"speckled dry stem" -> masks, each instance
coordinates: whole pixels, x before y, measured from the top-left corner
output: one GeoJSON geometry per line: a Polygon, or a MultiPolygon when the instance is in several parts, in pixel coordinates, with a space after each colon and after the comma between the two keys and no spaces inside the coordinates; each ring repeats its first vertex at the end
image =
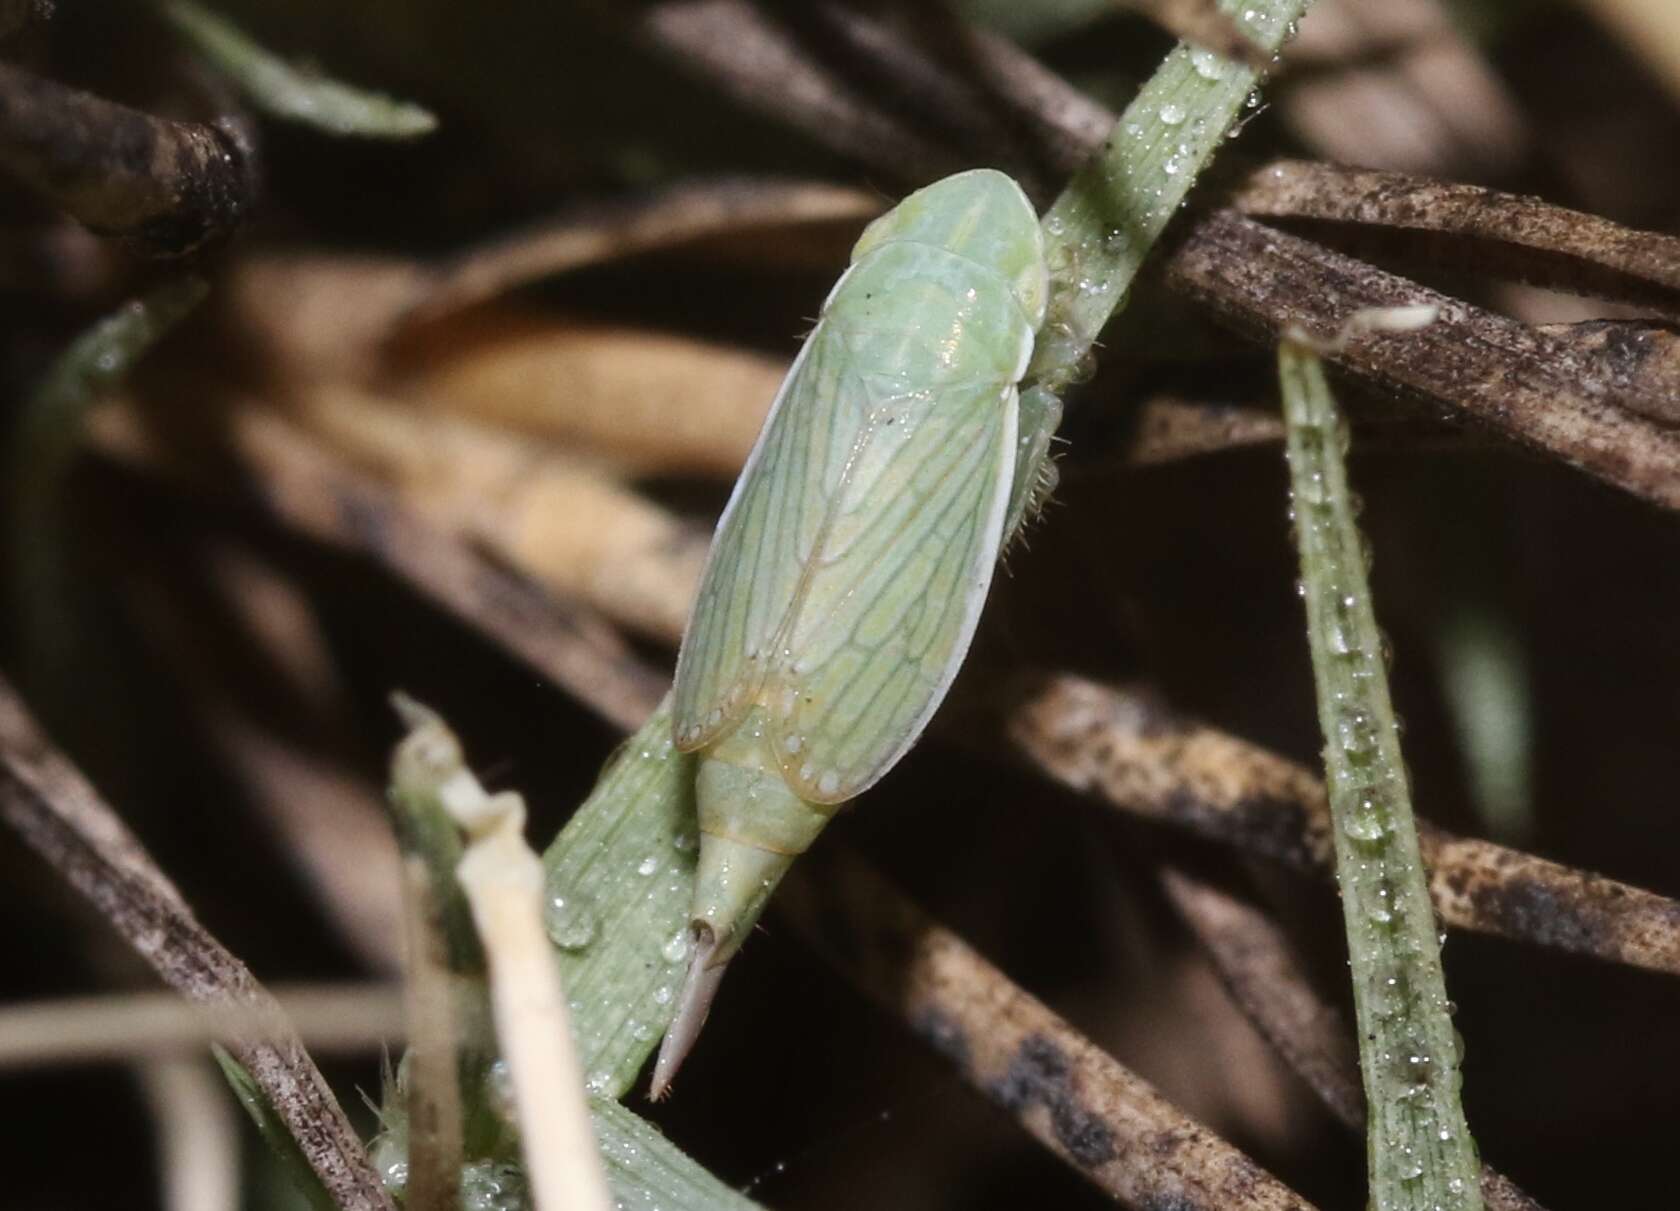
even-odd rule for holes
{"type": "Polygon", "coordinates": [[[1680,435],[1634,415],[1664,408],[1665,398],[1635,399],[1643,390],[1600,355],[1228,211],[1217,211],[1197,221],[1163,264],[1167,282],[1242,331],[1270,341],[1292,327],[1328,337],[1361,309],[1421,305],[1437,307],[1439,320],[1419,332],[1404,334],[1367,333],[1348,338],[1328,359],[1341,370],[1375,387],[1461,412],[1469,419],[1666,508],[1680,508],[1680,435]]]}
{"type": "Polygon", "coordinates": [[[1230,197],[1231,205],[1251,216],[1312,220],[1378,229],[1378,233],[1434,238],[1413,248],[1420,254],[1448,263],[1458,272],[1483,272],[1628,302],[1653,304],[1680,312],[1680,237],[1630,229],[1603,218],[1524,197],[1470,185],[1430,180],[1402,174],[1283,159],[1249,172],[1230,197]]]}
{"type": "Polygon", "coordinates": [[[0,683],[0,817],[85,896],[167,983],[188,998],[206,1005],[231,1007],[271,1020],[267,1040],[230,1039],[234,1052],[285,1121],[315,1173],[343,1209],[388,1209],[392,1206],[352,1127],[279,1007],[245,966],[204,929],[134,836],[75,769],[42,736],[9,686],[0,683]]]}
{"type": "Polygon", "coordinates": [[[1152,1087],[1091,1043],[953,934],[937,924],[857,858],[828,856],[818,872],[796,870],[777,904],[798,930],[843,972],[957,1067],[963,1078],[1020,1119],[1025,1129],[1100,1188],[1133,1207],[1169,1207],[1182,1211],[1311,1211],[1311,1206],[1236,1149],[1171,1105],[1152,1087]]]}
{"type": "MultiPolygon", "coordinates": [[[[1025,687],[1012,698],[1006,725],[1010,739],[1032,764],[1060,783],[1142,817],[1176,825],[1250,853],[1325,874],[1331,867],[1330,819],[1322,783],[1304,767],[1242,739],[1180,716],[1150,693],[1107,686],[1072,675],[1060,675],[1025,687]]],[[[1436,913],[1450,927],[1545,944],[1651,970],[1680,974],[1680,905],[1662,896],[1485,841],[1461,838],[1420,821],[1420,842],[1436,913]]]]}
{"type": "MultiPolygon", "coordinates": [[[[1164,889],[1213,961],[1232,998],[1271,1045],[1345,1126],[1357,1130],[1366,1124],[1353,1027],[1344,1014],[1319,996],[1295,959],[1289,941],[1275,922],[1251,905],[1182,870],[1169,867],[1161,871],[1164,889]]],[[[1507,1177],[1484,1164],[1481,1173],[1482,1198],[1490,1211],[1544,1211],[1507,1177]]]]}
{"type": "Polygon", "coordinates": [[[39,78],[8,64],[0,64],[0,164],[94,231],[123,237],[148,256],[178,256],[235,229],[254,200],[257,184],[253,150],[233,127],[169,121],[39,78]]]}

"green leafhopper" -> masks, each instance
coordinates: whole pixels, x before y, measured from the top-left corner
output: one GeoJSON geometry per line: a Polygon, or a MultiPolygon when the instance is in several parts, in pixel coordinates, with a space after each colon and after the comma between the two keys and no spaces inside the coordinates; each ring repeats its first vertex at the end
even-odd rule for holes
{"type": "Polygon", "coordinates": [[[679,1013],[662,1046],[653,1084],[658,1097],[696,1036],[722,974],[781,877],[840,806],[881,779],[916,741],[947,691],[970,644],[1004,537],[1027,509],[1059,407],[1048,393],[1035,393],[1028,426],[1021,426],[1019,386],[1045,313],[1049,277],[1038,218],[1017,183],[997,171],[975,170],[947,178],[913,194],[866,229],[782,386],[720,521],[677,665],[672,725],[677,746],[700,756],[695,783],[702,847],[692,918],[695,946],[679,1013]]]}

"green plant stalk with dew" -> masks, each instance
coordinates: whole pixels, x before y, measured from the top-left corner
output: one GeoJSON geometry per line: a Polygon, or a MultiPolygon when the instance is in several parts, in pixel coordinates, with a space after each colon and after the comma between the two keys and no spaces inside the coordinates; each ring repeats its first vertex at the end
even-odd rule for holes
{"type": "Polygon", "coordinates": [[[1325,764],[1357,1020],[1361,1067],[1368,1108],[1368,1159],[1371,1211],[1480,1211],[1479,1164],[1460,1101],[1459,1056],[1443,976],[1436,922],[1423,866],[1366,568],[1366,557],[1343,459],[1347,432],[1317,355],[1302,342],[1288,338],[1280,348],[1279,361],[1294,515],[1320,719],[1326,739],[1325,764]]]}

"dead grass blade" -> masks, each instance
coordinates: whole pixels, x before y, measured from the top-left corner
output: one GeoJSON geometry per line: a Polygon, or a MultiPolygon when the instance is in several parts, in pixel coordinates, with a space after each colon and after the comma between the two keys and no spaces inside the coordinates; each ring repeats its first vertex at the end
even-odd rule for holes
{"type": "Polygon", "coordinates": [[[433,272],[425,291],[404,320],[415,323],[432,321],[542,279],[647,252],[676,247],[709,238],[805,224],[864,223],[882,210],[882,200],[868,192],[821,182],[742,177],[685,182],[625,200],[589,203],[526,229],[459,254],[433,272]]]}
{"type": "Polygon", "coordinates": [[[1540,451],[1662,507],[1680,509],[1680,435],[1642,419],[1668,407],[1662,384],[1645,384],[1613,370],[1602,354],[1496,315],[1225,209],[1197,221],[1164,263],[1168,284],[1238,329],[1271,343],[1291,327],[1324,337],[1337,333],[1355,312],[1375,308],[1433,306],[1438,318],[1426,328],[1401,335],[1370,332],[1343,341],[1328,359],[1341,370],[1370,385],[1448,408],[1521,444],[1540,451]]]}
{"type": "Polygon", "coordinates": [[[277,1003],[244,966],[201,926],[172,884],[97,792],[36,728],[14,691],[0,682],[0,815],[27,843],[84,895],[163,979],[183,995],[202,1004],[231,1007],[270,1019],[265,1040],[232,1040],[232,1049],[285,1121],[314,1172],[343,1209],[391,1211],[391,1203],[354,1130],[277,1003]]]}
{"type": "MultiPolygon", "coordinates": [[[[613,629],[591,610],[560,601],[450,533],[420,517],[371,477],[355,472],[292,424],[255,404],[235,408],[226,436],[259,506],[282,525],[328,545],[367,556],[532,665],[609,720],[629,730],[642,722],[646,698],[663,693],[662,680],[643,668],[613,629]]],[[[178,473],[180,465],[170,463],[180,447],[163,445],[134,425],[134,417],[112,412],[99,433],[105,448],[141,465],[178,473]]]]}
{"type": "Polygon", "coordinates": [[[256,151],[230,122],[212,125],[169,121],[32,75],[8,64],[0,64],[0,165],[95,232],[121,236],[144,255],[178,257],[237,228],[257,195],[256,151]]]}
{"type": "Polygon", "coordinates": [[[406,362],[388,392],[395,398],[419,401],[443,411],[511,428],[551,447],[606,461],[616,472],[634,475],[698,474],[732,478],[741,468],[785,374],[790,360],[673,333],[572,320],[537,311],[499,305],[432,328],[419,358],[406,362]]]}
{"type": "MultiPolygon", "coordinates": [[[[1135,815],[1174,825],[1289,865],[1327,875],[1332,869],[1331,824],[1323,786],[1307,769],[1238,738],[1178,716],[1150,694],[1113,688],[1070,675],[1058,675],[1026,691],[1011,708],[1006,726],[1011,740],[1033,765],[1058,782],[1135,815]]],[[[1431,873],[1430,892],[1438,915],[1451,927],[1545,945],[1655,971],[1680,975],[1680,904],[1656,894],[1498,845],[1454,835],[1420,822],[1420,851],[1431,873]]]]}
{"type": "Polygon", "coordinates": [[[1231,195],[1230,204],[1250,216],[1310,220],[1368,227],[1387,240],[1404,232],[1425,238],[1412,242],[1411,251],[1462,272],[1491,274],[1603,298],[1663,308],[1680,315],[1680,237],[1630,229],[1603,218],[1526,197],[1465,184],[1437,181],[1403,174],[1284,159],[1263,165],[1249,173],[1231,195]]]}
{"type": "Polygon", "coordinates": [[[965,1079],[1015,1116],[1028,1132],[1102,1190],[1130,1206],[1202,1211],[1311,1211],[1309,1204],[1217,1135],[1177,1110],[1143,1080],[1107,1055],[954,935],[926,915],[856,857],[811,856],[823,870],[797,869],[776,901],[779,911],[837,968],[956,1067],[965,1079]]]}
{"type": "Polygon", "coordinates": [[[699,526],[687,524],[595,468],[489,426],[439,413],[418,412],[351,388],[323,386],[296,409],[295,415],[350,460],[372,468],[419,514],[476,541],[565,598],[579,600],[644,633],[671,638],[681,635],[705,560],[710,538],[699,526]]]}

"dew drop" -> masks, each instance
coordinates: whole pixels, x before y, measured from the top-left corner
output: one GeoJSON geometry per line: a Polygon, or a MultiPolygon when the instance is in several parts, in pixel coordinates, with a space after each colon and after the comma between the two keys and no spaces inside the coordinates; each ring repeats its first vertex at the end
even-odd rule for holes
{"type": "Polygon", "coordinates": [[[658,870],[658,860],[650,854],[638,864],[636,871],[639,876],[650,877],[658,870]]]}
{"type": "Polygon", "coordinates": [[[1380,840],[1385,834],[1385,828],[1380,814],[1373,810],[1367,811],[1362,808],[1349,814],[1343,825],[1343,831],[1353,840],[1364,842],[1374,842],[1380,840]]]}
{"type": "Polygon", "coordinates": [[[544,913],[545,929],[552,942],[563,950],[578,951],[590,945],[598,935],[600,926],[595,906],[588,896],[563,885],[551,873],[546,890],[544,913]]]}
{"type": "Polygon", "coordinates": [[[661,952],[664,958],[670,963],[680,963],[688,957],[691,943],[691,938],[689,928],[685,927],[676,932],[663,946],[661,952]]]}
{"type": "Polygon", "coordinates": [[[1191,51],[1190,60],[1197,74],[1202,78],[1210,81],[1219,79],[1223,70],[1219,56],[1213,52],[1202,48],[1196,48],[1191,51]]]}
{"type": "Polygon", "coordinates": [[[1184,121],[1186,114],[1182,106],[1172,103],[1168,103],[1161,106],[1159,112],[1160,120],[1165,124],[1170,126],[1179,124],[1184,121]]]}

